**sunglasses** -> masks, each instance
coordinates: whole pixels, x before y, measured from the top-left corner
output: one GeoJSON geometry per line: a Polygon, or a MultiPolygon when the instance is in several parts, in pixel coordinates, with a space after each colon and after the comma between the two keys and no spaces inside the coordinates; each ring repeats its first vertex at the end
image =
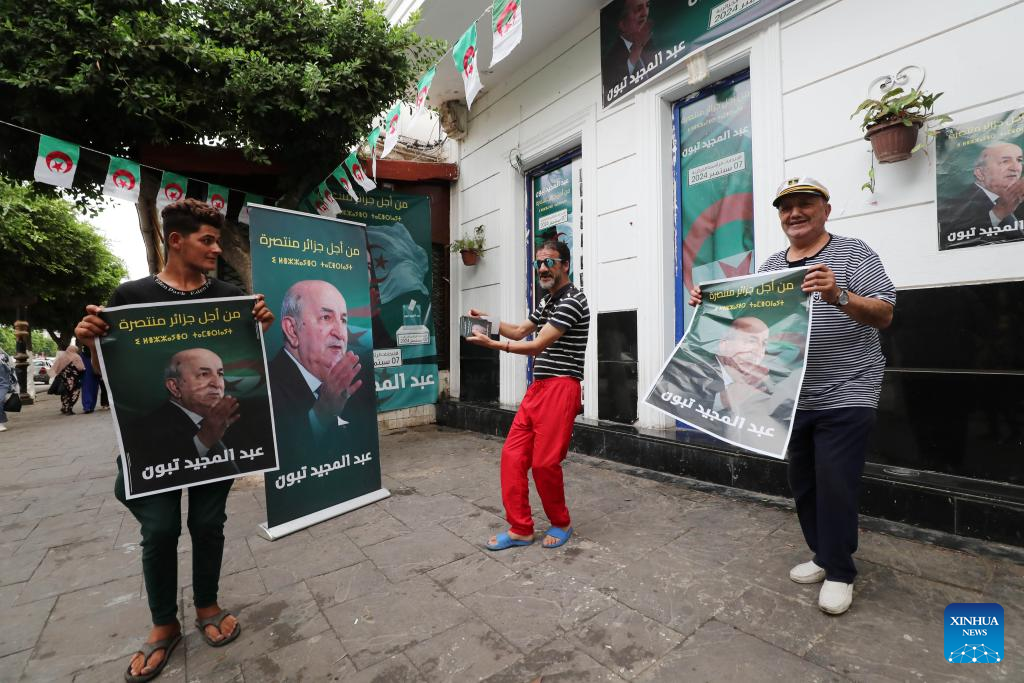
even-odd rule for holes
{"type": "Polygon", "coordinates": [[[550,269],[554,267],[556,263],[563,262],[563,259],[556,258],[552,258],[548,257],[548,258],[534,260],[533,264],[535,269],[539,270],[542,265],[550,269]]]}

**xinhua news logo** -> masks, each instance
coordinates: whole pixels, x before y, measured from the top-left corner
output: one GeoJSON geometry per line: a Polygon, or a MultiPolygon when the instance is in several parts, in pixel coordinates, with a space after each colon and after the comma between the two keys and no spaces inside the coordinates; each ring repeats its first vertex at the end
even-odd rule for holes
{"type": "Polygon", "coordinates": [[[944,614],[944,652],[946,660],[951,663],[998,663],[1004,659],[1004,611],[1002,606],[996,603],[951,603],[946,608],[944,614]]]}

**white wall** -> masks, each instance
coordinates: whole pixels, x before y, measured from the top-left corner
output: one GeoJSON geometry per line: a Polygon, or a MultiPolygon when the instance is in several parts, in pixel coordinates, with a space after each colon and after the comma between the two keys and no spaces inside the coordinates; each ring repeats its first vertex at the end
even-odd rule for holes
{"type": "MultiPolygon", "coordinates": [[[[877,165],[877,192],[873,197],[859,188],[866,179],[870,148],[849,116],[873,79],[914,63],[927,69],[926,89],[946,91],[937,108],[962,122],[1024,105],[1024,81],[1017,77],[1013,38],[1004,28],[1024,25],[1024,4],[1005,0],[978,0],[968,3],[937,3],[926,0],[805,0],[710,49],[708,57],[712,80],[750,66],[752,90],[756,258],[759,262],[786,244],[770,202],[775,186],[785,177],[807,173],[825,182],[833,193],[832,231],[863,238],[878,251],[899,288],[1024,278],[1024,243],[939,252],[935,216],[934,151],[899,164],[877,165]]],[[[608,109],[601,108],[599,14],[596,10],[504,82],[489,82],[471,112],[468,135],[459,148],[460,176],[453,214],[453,235],[483,223],[489,248],[480,265],[470,268],[453,261],[453,309],[481,308],[506,320],[525,319],[525,187],[509,159],[517,154],[531,166],[574,146],[583,146],[585,284],[593,316],[586,379],[596,386],[596,313],[637,309],[641,395],[672,348],[674,329],[671,104],[693,88],[686,83],[685,69],[675,68],[608,109]]],[[[502,355],[502,402],[517,404],[525,390],[525,358],[502,355]]],[[[664,419],[641,406],[640,424],[664,427],[664,419]]],[[[589,401],[586,415],[596,417],[596,402],[589,401]]]]}

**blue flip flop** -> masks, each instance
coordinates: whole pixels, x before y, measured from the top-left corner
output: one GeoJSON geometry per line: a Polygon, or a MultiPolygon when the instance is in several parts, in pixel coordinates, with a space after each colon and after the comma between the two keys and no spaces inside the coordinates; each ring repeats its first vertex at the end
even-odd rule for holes
{"type": "Polygon", "coordinates": [[[484,547],[492,551],[503,550],[512,547],[518,547],[531,545],[534,541],[530,540],[526,540],[512,539],[507,532],[502,532],[496,536],[496,544],[485,543],[484,547]]]}
{"type": "Polygon", "coordinates": [[[564,531],[557,527],[553,527],[546,532],[546,536],[551,536],[559,540],[557,543],[548,545],[542,543],[542,547],[548,549],[556,548],[564,545],[571,536],[573,532],[573,528],[571,527],[564,531]]]}

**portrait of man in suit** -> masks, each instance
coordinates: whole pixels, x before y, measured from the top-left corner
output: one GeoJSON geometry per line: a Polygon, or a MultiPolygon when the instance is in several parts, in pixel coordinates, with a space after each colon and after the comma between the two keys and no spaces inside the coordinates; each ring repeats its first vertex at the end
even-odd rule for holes
{"type": "Polygon", "coordinates": [[[621,0],[617,26],[619,34],[602,58],[602,83],[606,93],[645,65],[654,60],[654,51],[652,47],[652,25],[649,15],[649,0],[621,0]]]}
{"type": "Polygon", "coordinates": [[[297,438],[308,444],[327,435],[348,422],[341,417],[349,400],[364,384],[358,376],[362,368],[358,355],[349,350],[348,309],[345,298],[335,286],[323,280],[305,280],[294,283],[285,293],[280,310],[284,345],[269,364],[271,390],[279,434],[285,439],[297,438]]]}
{"type": "MultiPolygon", "coordinates": [[[[272,453],[273,441],[269,416],[227,394],[223,361],[217,353],[203,348],[193,348],[180,351],[172,355],[164,369],[164,387],[167,393],[166,400],[156,409],[133,423],[126,434],[128,452],[134,462],[133,477],[148,464],[168,465],[177,457],[180,469],[185,460],[193,461],[205,457],[212,458],[228,453],[238,456],[244,451],[262,447],[267,454],[272,453]]],[[[235,458],[230,458],[203,468],[201,474],[204,480],[241,474],[239,463],[235,458]]]]}
{"type": "Polygon", "coordinates": [[[973,168],[973,182],[967,190],[953,197],[940,200],[939,206],[940,240],[943,245],[956,242],[948,238],[950,234],[975,229],[976,239],[971,239],[970,244],[1024,239],[1024,230],[994,231],[989,237],[984,234],[994,227],[1013,226],[1024,218],[1024,180],[1021,176],[1024,169],[1024,156],[1019,145],[1001,140],[987,145],[981,150],[973,168]]]}

